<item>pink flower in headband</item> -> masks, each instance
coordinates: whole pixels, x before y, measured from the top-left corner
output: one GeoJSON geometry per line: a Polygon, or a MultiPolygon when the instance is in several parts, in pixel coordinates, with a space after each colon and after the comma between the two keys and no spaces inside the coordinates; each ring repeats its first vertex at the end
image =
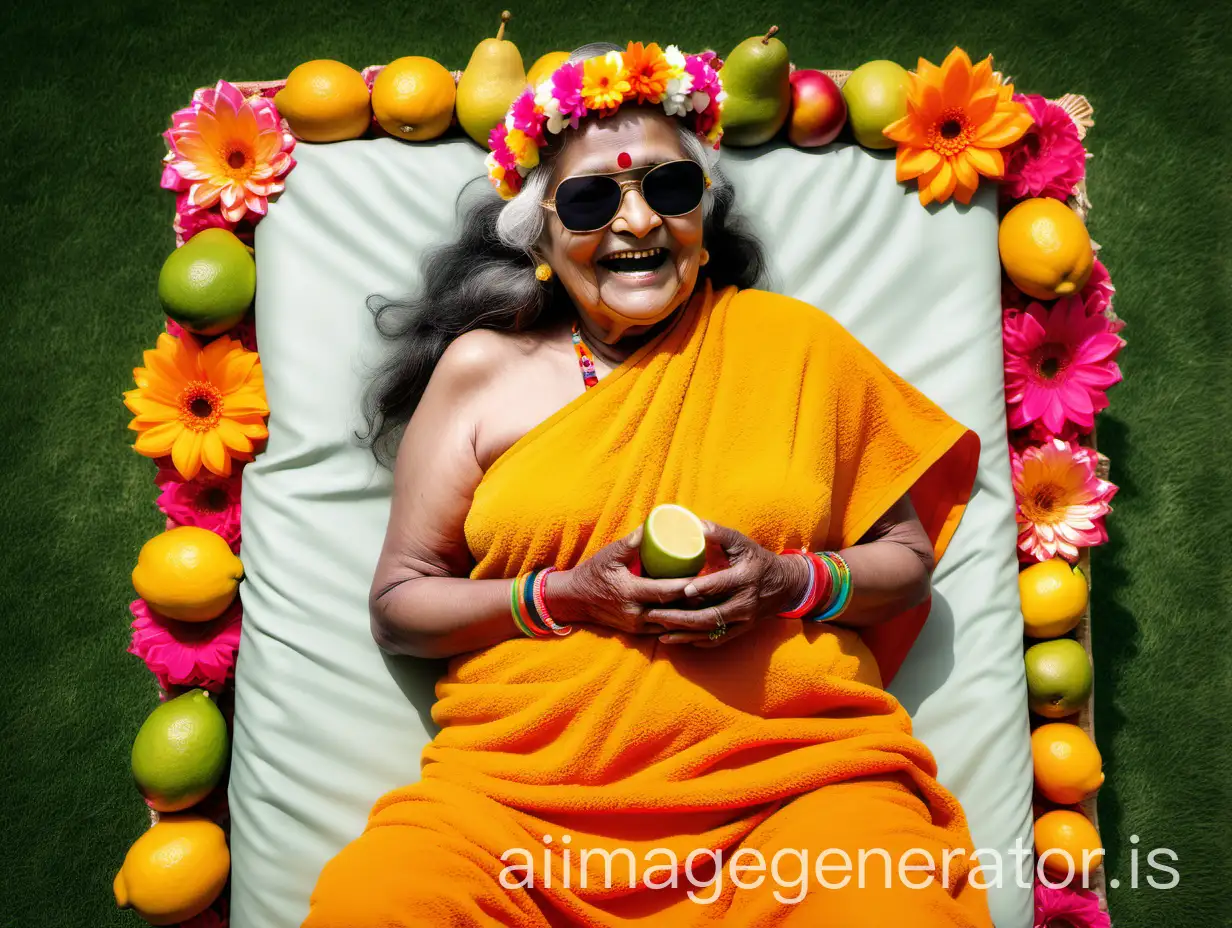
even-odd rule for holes
{"type": "Polygon", "coordinates": [[[685,71],[692,79],[692,108],[699,113],[705,111],[713,101],[723,102],[721,84],[716,70],[710,65],[710,61],[715,57],[712,51],[695,56],[688,56],[685,61],[685,71]]]}
{"type": "Polygon", "coordinates": [[[511,107],[506,123],[509,129],[521,131],[538,145],[546,144],[543,135],[543,111],[536,106],[534,90],[529,88],[516,98],[511,107]]]}
{"type": "Polygon", "coordinates": [[[583,67],[580,62],[563,64],[551,77],[551,95],[555,101],[557,110],[563,118],[569,121],[571,129],[577,127],[579,119],[588,114],[582,95],[583,67]]]}
{"type": "Polygon", "coordinates": [[[499,165],[507,171],[514,170],[516,163],[515,157],[508,147],[506,142],[509,129],[504,122],[499,122],[491,131],[489,135],[489,147],[492,153],[490,157],[499,165]]]}

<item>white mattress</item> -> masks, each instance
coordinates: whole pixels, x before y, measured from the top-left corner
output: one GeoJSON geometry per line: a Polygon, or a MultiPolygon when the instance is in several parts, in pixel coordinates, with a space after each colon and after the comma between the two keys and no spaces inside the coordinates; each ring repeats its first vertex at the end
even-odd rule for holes
{"type": "MultiPolygon", "coordinates": [[[[387,139],[297,147],[298,168],[257,232],[257,326],[271,412],[268,448],[243,474],[244,630],[237,673],[234,751],[229,797],[233,825],[232,924],[235,928],[298,926],[322,864],[360,831],[377,796],[418,777],[420,750],[429,738],[435,665],[384,657],[369,637],[366,595],[388,515],[390,477],[354,439],[367,366],[381,349],[364,302],[370,294],[401,295],[416,285],[422,251],[452,235],[457,191],[481,171],[481,150],[464,140],[410,145],[387,139]]],[[[741,205],[763,239],[775,270],[772,288],[825,308],[892,367],[980,436],[983,446],[976,492],[935,578],[932,615],[892,688],[915,718],[916,731],[938,757],[941,781],[957,794],[968,812],[975,845],[1008,854],[1019,838],[1029,845],[1032,785],[1015,560],[1015,529],[1005,434],[994,189],[982,189],[972,206],[924,210],[911,190],[895,183],[893,159],[854,147],[834,146],[809,152],[785,148],[723,156],[741,205]]],[[[1031,890],[1016,887],[1012,876],[989,899],[998,928],[1030,926],[1031,890]]]]}

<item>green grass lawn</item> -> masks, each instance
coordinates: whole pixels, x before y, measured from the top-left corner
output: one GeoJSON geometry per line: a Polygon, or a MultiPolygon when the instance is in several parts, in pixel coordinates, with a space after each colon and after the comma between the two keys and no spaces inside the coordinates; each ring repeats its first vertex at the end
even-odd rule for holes
{"type": "MultiPolygon", "coordinates": [[[[306,59],[331,56],[359,67],[417,53],[462,68],[475,42],[495,31],[497,4],[364,3],[282,0],[248,4],[139,0],[121,5],[52,2],[11,8],[0,35],[2,206],[7,243],[0,270],[3,317],[0,595],[5,862],[0,869],[0,925],[67,928],[138,924],[110,902],[111,877],[146,818],[127,771],[131,738],[155,699],[155,683],[127,648],[129,573],[140,545],[159,528],[150,463],[131,454],[120,395],[161,324],[154,281],[171,242],[171,196],[158,188],[161,130],[195,88],[218,79],[278,78],[306,59]]],[[[517,7],[510,32],[528,64],[542,52],[600,39],[652,38],[721,51],[777,22],[795,63],[815,67],[850,67],[872,58],[940,60],[955,43],[979,57],[991,52],[1022,89],[1044,93],[1085,92],[1097,109],[1090,169],[1091,229],[1118,288],[1117,310],[1128,321],[1125,377],[1100,425],[1100,443],[1121,486],[1109,544],[1094,555],[1097,727],[1109,781],[1099,797],[1115,920],[1122,926],[1224,926],[1232,872],[1219,839],[1228,833],[1232,559],[1222,550],[1229,512],[1229,217],[1232,213],[1226,151],[1229,93],[1228,14],[1207,3],[1085,2],[1016,5],[892,0],[814,5],[776,0],[698,5],[527,1],[517,7]],[[1130,887],[1134,850],[1145,878],[1145,850],[1162,845],[1179,855],[1180,886],[1170,891],[1130,887]]]]}

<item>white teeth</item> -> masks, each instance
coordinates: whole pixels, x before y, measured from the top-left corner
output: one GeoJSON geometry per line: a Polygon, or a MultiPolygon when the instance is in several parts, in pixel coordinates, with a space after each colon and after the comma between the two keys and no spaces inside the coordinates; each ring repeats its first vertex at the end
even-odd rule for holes
{"type": "Polygon", "coordinates": [[[613,253],[605,256],[604,260],[617,259],[632,259],[650,257],[664,251],[664,248],[652,248],[654,249],[633,251],[630,250],[613,253]]]}

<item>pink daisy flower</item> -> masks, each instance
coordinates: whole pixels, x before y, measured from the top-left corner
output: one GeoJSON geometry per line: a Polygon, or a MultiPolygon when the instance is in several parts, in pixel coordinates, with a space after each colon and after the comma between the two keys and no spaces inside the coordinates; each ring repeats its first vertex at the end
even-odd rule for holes
{"type": "Polygon", "coordinates": [[[1012,479],[1017,503],[1018,544],[1020,560],[1043,561],[1058,555],[1071,562],[1077,561],[1080,548],[1103,544],[1107,539],[1104,517],[1111,511],[1110,502],[1118,488],[1114,485],[1097,475],[1098,457],[1091,449],[1055,438],[1038,445],[1028,447],[1020,453],[1011,448],[1012,479]]]}
{"type": "Polygon", "coordinates": [[[1085,177],[1086,154],[1074,123],[1064,109],[1041,96],[1015,94],[1013,100],[1025,104],[1035,123],[1007,152],[1005,174],[1001,187],[1010,198],[1049,197],[1064,200],[1069,197],[1075,185],[1085,177]]]}
{"type": "Polygon", "coordinates": [[[1094,427],[1094,414],[1108,406],[1106,390],[1121,380],[1121,372],[1114,359],[1125,342],[1110,331],[1110,321],[1101,314],[1090,315],[1080,295],[1061,299],[1047,307],[1037,302],[1030,303],[1023,312],[1005,314],[1003,329],[1006,375],[1006,399],[1012,428],[1023,428],[1039,420],[1050,433],[1059,433],[1068,420],[1087,433],[1094,427]]]}
{"type": "Polygon", "coordinates": [[[1034,887],[1034,915],[1033,928],[1112,928],[1108,913],[1101,911],[1098,898],[1095,893],[1089,890],[1067,887],[1051,888],[1037,881],[1034,887]]]}
{"type": "Polygon", "coordinates": [[[238,598],[219,618],[206,622],[179,622],[157,616],[141,598],[131,603],[133,637],[128,652],[142,658],[165,690],[174,686],[201,687],[214,692],[221,690],[233,676],[236,651],[239,645],[242,614],[238,598]]]}
{"type": "Polygon", "coordinates": [[[201,527],[220,535],[237,552],[240,544],[241,479],[238,468],[230,477],[219,477],[205,472],[190,480],[184,480],[174,467],[159,469],[155,482],[162,490],[156,504],[175,524],[201,527]]]}

